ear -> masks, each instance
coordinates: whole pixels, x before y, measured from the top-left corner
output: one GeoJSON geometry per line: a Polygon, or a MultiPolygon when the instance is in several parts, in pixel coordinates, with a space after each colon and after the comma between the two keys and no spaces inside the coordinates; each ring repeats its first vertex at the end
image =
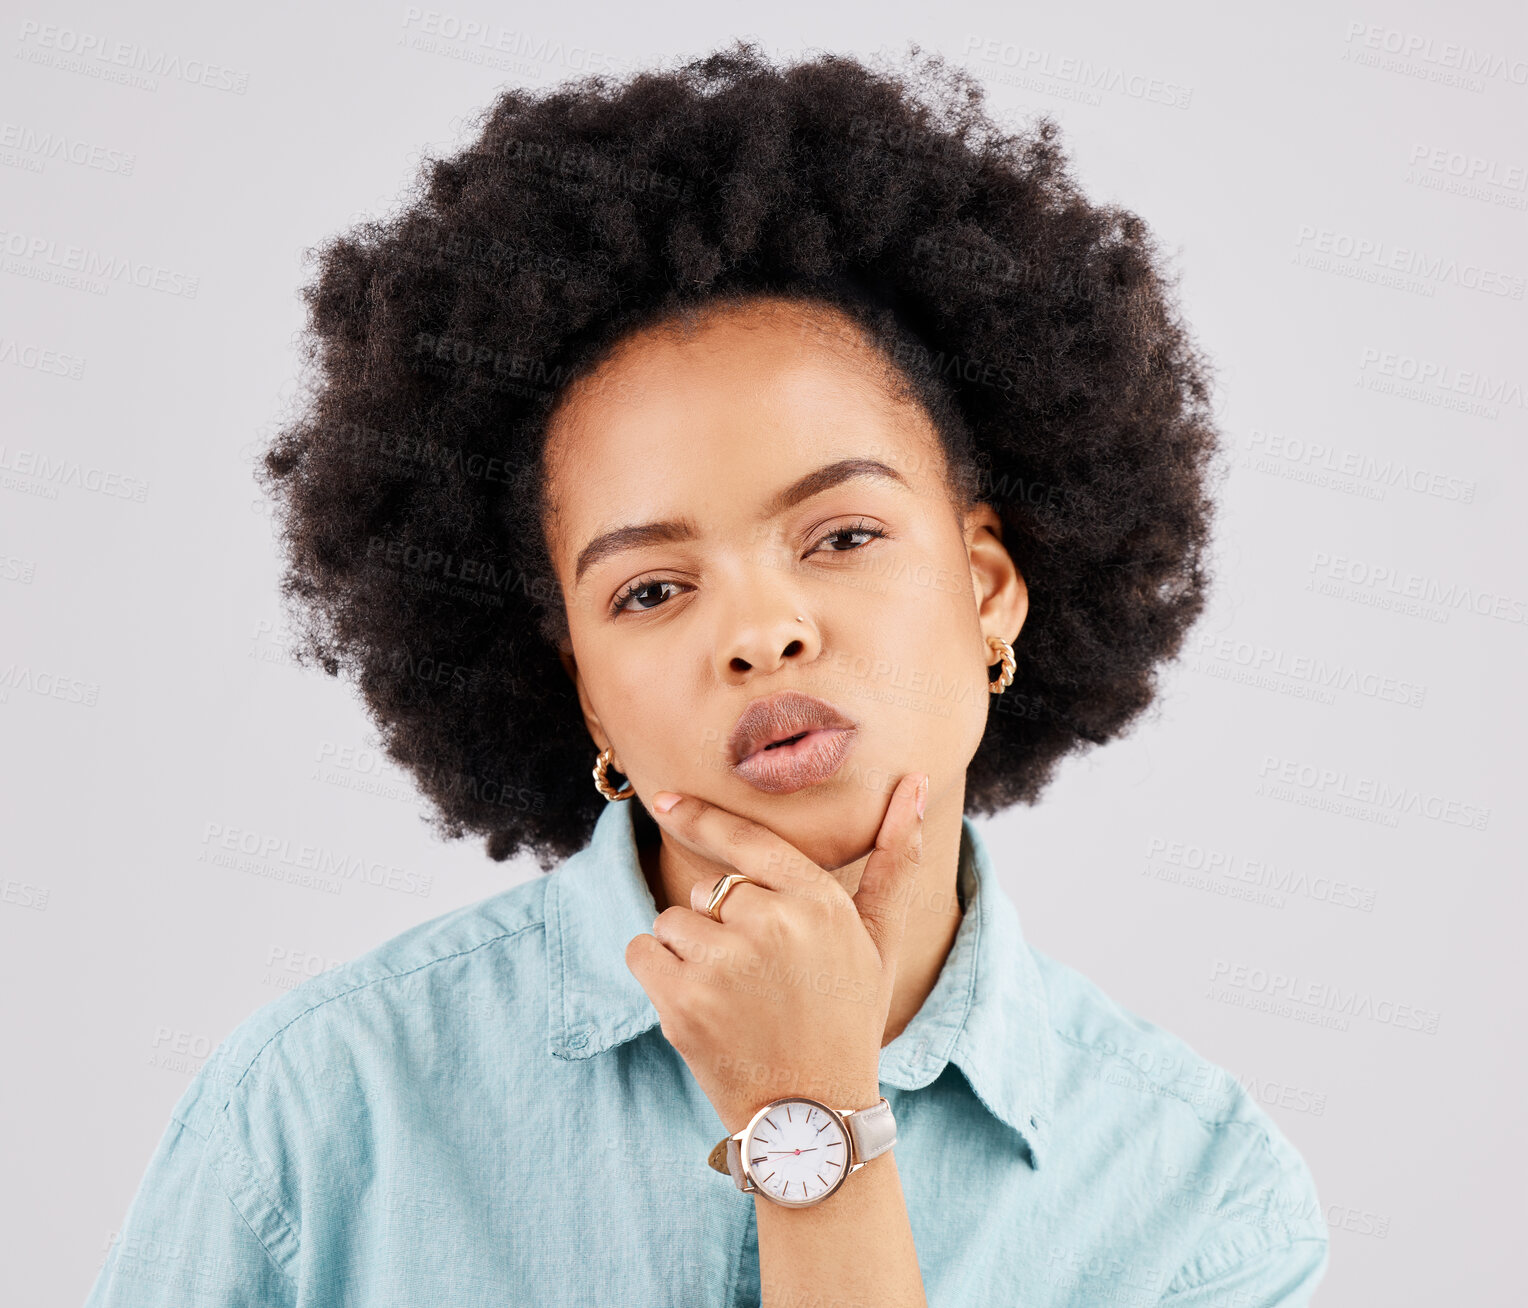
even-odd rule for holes
{"type": "MultiPolygon", "coordinates": [[[[964,532],[982,637],[999,636],[1014,644],[1027,617],[1028,607],[1027,584],[1002,539],[1003,526],[1000,516],[991,505],[979,501],[964,516],[964,532]]],[[[991,648],[984,648],[982,657],[991,659],[991,648]]]]}
{"type": "Polygon", "coordinates": [[[571,648],[567,646],[560,646],[558,651],[560,660],[570,679],[574,682],[587,730],[601,752],[609,746],[610,742],[603,731],[600,721],[589,700],[586,688],[571,648]]]}

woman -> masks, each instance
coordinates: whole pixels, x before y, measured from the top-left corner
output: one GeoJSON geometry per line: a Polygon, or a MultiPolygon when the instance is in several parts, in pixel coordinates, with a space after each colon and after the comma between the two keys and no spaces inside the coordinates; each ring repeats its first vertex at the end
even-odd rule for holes
{"type": "Polygon", "coordinates": [[[903,79],[833,56],[779,68],[742,45],[672,71],[500,97],[467,150],[430,166],[424,191],[396,217],[333,241],[309,294],[318,386],[266,456],[291,562],[285,583],[309,658],[355,677],[395,759],[415,773],[445,836],[482,835],[494,859],[529,850],[550,874],[424,924],[266,1006],[225,1040],[180,1101],[90,1300],[94,1304],[1303,1304],[1326,1266],[1326,1235],[1305,1163],[1232,1078],[1027,944],[972,814],[1035,801],[1063,755],[1120,735],[1152,700],[1152,677],[1202,609],[1212,431],[1205,364],[1172,310],[1148,233],[1131,213],[1087,203],[1067,177],[1051,125],[1006,137],[984,115],[979,87],[930,58],[903,79]]]}

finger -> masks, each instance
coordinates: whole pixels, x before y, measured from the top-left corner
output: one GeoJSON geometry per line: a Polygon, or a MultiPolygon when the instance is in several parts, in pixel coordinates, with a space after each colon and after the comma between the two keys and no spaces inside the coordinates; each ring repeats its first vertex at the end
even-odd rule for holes
{"type": "Polygon", "coordinates": [[[713,967],[724,961],[734,948],[734,936],[706,914],[675,905],[665,909],[655,920],[652,935],[685,962],[704,967],[713,967]]]}
{"type": "Polygon", "coordinates": [[[651,934],[641,934],[629,941],[626,950],[627,966],[642,986],[658,1015],[661,1032],[675,1048],[682,1051],[688,1044],[689,1023],[687,997],[693,993],[695,969],[674,954],[651,934]]]}
{"type": "Polygon", "coordinates": [[[908,773],[895,789],[853,901],[881,956],[883,967],[893,964],[899,950],[912,891],[921,861],[923,821],[918,811],[919,790],[927,782],[926,774],[908,773]]]}
{"type": "Polygon", "coordinates": [[[667,812],[659,811],[657,804],[673,792],[660,792],[654,796],[653,817],[672,838],[703,857],[746,874],[759,885],[784,893],[824,895],[834,886],[842,897],[843,891],[836,880],[780,836],[756,822],[692,796],[678,796],[667,812]]]}
{"type": "Polygon", "coordinates": [[[625,963],[660,1013],[668,1010],[675,995],[688,980],[690,965],[669,949],[652,934],[641,934],[629,940],[625,953],[625,963]]]}

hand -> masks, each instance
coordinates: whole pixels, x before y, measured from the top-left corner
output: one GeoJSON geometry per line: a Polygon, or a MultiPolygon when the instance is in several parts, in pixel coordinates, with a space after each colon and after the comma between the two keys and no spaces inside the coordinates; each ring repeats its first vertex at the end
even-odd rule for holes
{"type": "Polygon", "coordinates": [[[906,774],[895,789],[854,897],[834,877],[766,827],[694,797],[681,796],[667,812],[656,811],[666,792],[654,795],[653,816],[668,836],[700,856],[753,878],[728,892],[716,923],[703,910],[722,873],[695,883],[690,907],[672,905],[657,916],[652,934],[637,935],[626,946],[626,963],[657,1009],[664,1035],[684,1059],[730,1134],[742,1129],[760,1106],[774,1098],[797,1093],[843,1108],[868,1108],[880,1097],[878,1066],[907,911],[921,855],[926,774],[906,774]]]}

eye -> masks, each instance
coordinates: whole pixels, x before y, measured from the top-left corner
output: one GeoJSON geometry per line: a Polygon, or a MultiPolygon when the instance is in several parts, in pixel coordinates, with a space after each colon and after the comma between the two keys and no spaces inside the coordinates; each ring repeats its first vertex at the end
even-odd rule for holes
{"type": "MultiPolygon", "coordinates": [[[[630,601],[645,592],[657,591],[664,587],[678,588],[678,583],[660,579],[648,578],[640,578],[630,583],[621,590],[612,602],[611,615],[616,617],[624,610],[630,601]]],[[[664,601],[661,596],[657,602],[643,605],[639,611],[648,611],[661,605],[664,601]]]]}
{"type": "MultiPolygon", "coordinates": [[[[641,577],[627,584],[613,599],[610,612],[612,617],[618,617],[624,612],[647,612],[662,606],[671,596],[683,589],[682,584],[661,578],[641,577]],[[631,602],[645,595],[649,602],[640,602],[635,609],[628,608],[631,602]]],[[[885,538],[888,533],[862,519],[851,525],[839,526],[817,538],[814,548],[808,552],[807,557],[817,552],[824,542],[836,542],[829,547],[830,552],[841,554],[864,549],[871,539],[885,538]],[[860,543],[845,540],[856,536],[868,538],[860,543]]]]}
{"type": "MultiPolygon", "coordinates": [[[[866,523],[863,519],[855,524],[837,527],[818,539],[817,545],[821,546],[824,541],[841,541],[844,537],[866,536],[872,539],[886,537],[886,531],[866,523]]],[[[869,543],[867,539],[863,544],[856,544],[843,548],[833,547],[831,552],[844,553],[864,548],[869,543]]],[[[809,553],[816,553],[815,549],[809,553]]]]}

